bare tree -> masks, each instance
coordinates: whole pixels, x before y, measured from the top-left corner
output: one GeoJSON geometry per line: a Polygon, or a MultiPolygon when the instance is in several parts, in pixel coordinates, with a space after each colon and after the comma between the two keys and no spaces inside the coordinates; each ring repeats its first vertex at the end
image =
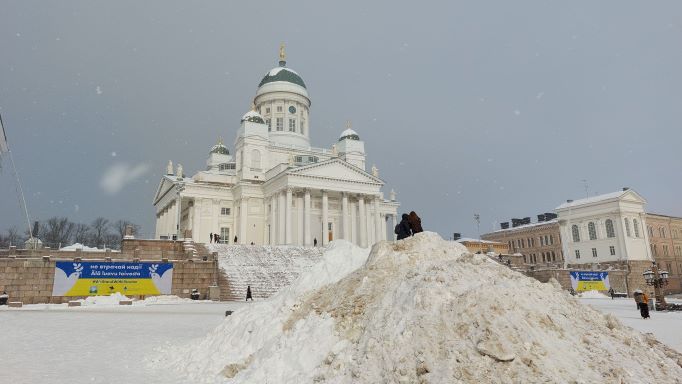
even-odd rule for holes
{"type": "Polygon", "coordinates": [[[97,217],[92,223],[90,227],[91,228],[90,235],[90,240],[91,246],[99,247],[104,245],[108,235],[110,234],[110,224],[109,220],[102,217],[97,217]]]}
{"type": "Polygon", "coordinates": [[[55,248],[60,246],[69,244],[72,232],[75,224],[65,217],[52,217],[39,226],[39,238],[41,238],[44,244],[55,248]]]}
{"type": "Polygon", "coordinates": [[[15,246],[25,241],[25,238],[21,236],[20,231],[15,227],[10,227],[7,231],[7,235],[8,247],[9,245],[13,245],[15,246]]]}
{"type": "Polygon", "coordinates": [[[81,223],[74,224],[72,235],[72,241],[75,243],[85,244],[89,241],[90,229],[89,225],[81,223]]]}

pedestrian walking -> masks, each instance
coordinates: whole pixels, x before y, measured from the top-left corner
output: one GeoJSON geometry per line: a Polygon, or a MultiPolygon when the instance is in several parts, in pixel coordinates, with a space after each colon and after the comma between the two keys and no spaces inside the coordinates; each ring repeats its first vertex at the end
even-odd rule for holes
{"type": "Polygon", "coordinates": [[[246,296],[246,300],[244,301],[248,301],[250,298],[252,302],[253,301],[251,289],[249,284],[247,287],[246,296]]]}
{"type": "Polygon", "coordinates": [[[608,292],[612,299],[613,300],[615,296],[615,292],[613,288],[611,288],[613,287],[609,288],[608,292]]]}
{"type": "Polygon", "coordinates": [[[413,235],[417,233],[423,232],[423,230],[420,217],[417,215],[415,211],[411,211],[408,217],[408,219],[409,225],[413,235]]]}
{"type": "Polygon", "coordinates": [[[216,233],[215,235],[214,233],[214,243],[219,243],[220,241],[220,235],[216,233]]]}
{"type": "Polygon", "coordinates": [[[402,220],[398,223],[394,229],[394,232],[397,236],[397,240],[401,240],[406,238],[411,235],[411,228],[409,222],[409,215],[403,212],[402,216],[402,220]]]}
{"type": "Polygon", "coordinates": [[[210,243],[213,243],[213,238],[214,240],[213,234],[214,233],[210,233],[210,243]]]}
{"type": "Polygon", "coordinates": [[[238,239],[236,235],[234,238],[234,244],[237,244],[238,239]]]}
{"type": "Polygon", "coordinates": [[[317,240],[315,237],[313,242],[314,246],[315,248],[317,245],[317,240]]]}
{"type": "Polygon", "coordinates": [[[637,306],[643,319],[650,318],[649,312],[648,301],[648,296],[639,289],[634,290],[634,298],[637,304],[637,306]]]}

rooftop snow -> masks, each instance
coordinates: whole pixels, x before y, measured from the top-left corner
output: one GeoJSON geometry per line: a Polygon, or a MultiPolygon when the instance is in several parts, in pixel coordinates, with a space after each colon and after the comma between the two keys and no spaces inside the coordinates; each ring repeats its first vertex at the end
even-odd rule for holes
{"type": "Polygon", "coordinates": [[[619,191],[600,195],[581,199],[575,200],[569,203],[569,202],[564,203],[555,208],[555,210],[564,209],[566,208],[595,203],[598,202],[617,198],[628,192],[629,190],[624,191],[619,191]]]}

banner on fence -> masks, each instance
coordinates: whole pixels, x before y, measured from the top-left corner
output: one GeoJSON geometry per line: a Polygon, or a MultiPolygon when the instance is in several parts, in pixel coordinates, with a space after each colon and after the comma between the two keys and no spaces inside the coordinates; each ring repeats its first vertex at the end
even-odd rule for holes
{"type": "Polygon", "coordinates": [[[149,295],[170,294],[172,285],[173,263],[133,262],[74,262],[58,261],[56,264],[52,296],[85,296],[108,295],[118,292],[125,295],[149,295]]]}
{"type": "Polygon", "coordinates": [[[571,271],[570,275],[572,287],[575,291],[589,291],[593,290],[600,291],[608,291],[610,287],[608,272],[598,271],[600,272],[586,271],[571,271]]]}

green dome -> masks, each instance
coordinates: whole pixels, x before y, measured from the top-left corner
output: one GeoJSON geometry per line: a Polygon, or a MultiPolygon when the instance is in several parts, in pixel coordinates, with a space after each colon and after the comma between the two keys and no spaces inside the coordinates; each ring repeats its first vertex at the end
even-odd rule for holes
{"type": "Polygon", "coordinates": [[[265,124],[265,122],[261,115],[255,111],[249,111],[241,118],[241,122],[247,121],[261,124],[265,124]]]}
{"type": "Polygon", "coordinates": [[[271,82],[276,82],[280,81],[292,83],[300,86],[306,89],[306,86],[302,78],[294,71],[285,67],[276,67],[267,73],[260,82],[259,87],[271,82]]]}
{"type": "Polygon", "coordinates": [[[219,142],[219,143],[213,146],[210,152],[211,153],[223,154],[224,155],[229,155],[229,150],[221,143],[223,142],[219,142]]]}

